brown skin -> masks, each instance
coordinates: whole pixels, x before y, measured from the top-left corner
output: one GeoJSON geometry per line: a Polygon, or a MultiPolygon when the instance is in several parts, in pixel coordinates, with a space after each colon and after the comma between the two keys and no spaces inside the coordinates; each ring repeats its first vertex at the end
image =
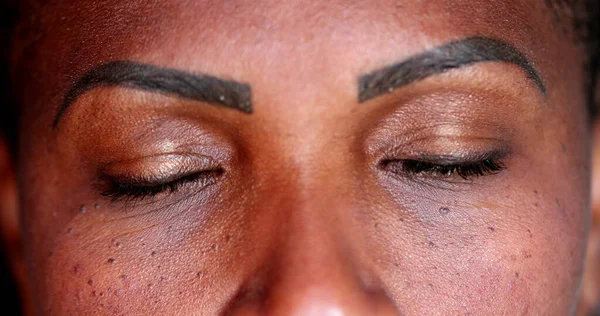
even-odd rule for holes
{"type": "Polygon", "coordinates": [[[26,262],[38,312],[50,315],[96,314],[369,315],[566,315],[574,310],[582,269],[589,211],[590,127],[585,105],[581,50],[558,31],[542,1],[391,1],[179,1],[134,1],[87,1],[46,5],[35,28],[43,30],[33,54],[26,42],[17,42],[16,58],[28,58],[20,96],[23,106],[19,175],[26,262]],[[55,131],[51,125],[62,98],[75,79],[98,64],[120,58],[247,82],[253,87],[253,115],[173,97],[124,88],[97,88],[80,97],[55,131]],[[518,67],[502,63],[481,64],[432,77],[359,105],[357,95],[358,76],[445,43],[473,35],[484,35],[509,42],[530,58],[549,90],[546,98],[518,67]],[[176,191],[140,201],[111,200],[101,196],[103,186],[97,171],[113,165],[117,173],[156,174],[167,162],[154,157],[172,152],[204,154],[213,158],[226,172],[207,188],[190,182],[176,191]],[[475,150],[492,151],[500,147],[512,148],[500,173],[468,179],[430,175],[410,176],[394,174],[379,167],[382,157],[401,158],[425,152],[441,155],[475,150]],[[418,141],[406,142],[409,135],[418,141]]]}

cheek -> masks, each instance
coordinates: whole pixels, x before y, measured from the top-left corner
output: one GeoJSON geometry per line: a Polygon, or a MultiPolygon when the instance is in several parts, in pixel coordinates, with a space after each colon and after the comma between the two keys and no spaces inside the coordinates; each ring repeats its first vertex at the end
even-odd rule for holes
{"type": "Polygon", "coordinates": [[[554,314],[558,310],[563,314],[568,314],[578,282],[584,238],[581,229],[584,216],[581,208],[567,209],[564,204],[545,200],[533,194],[519,197],[519,203],[491,203],[486,206],[453,205],[443,208],[431,206],[432,211],[426,217],[419,213],[418,220],[409,223],[396,221],[389,225],[380,225],[374,233],[384,282],[398,303],[413,302],[404,313],[413,314],[463,313],[488,314],[504,313],[509,314],[554,314]]]}
{"type": "Polygon", "coordinates": [[[175,310],[186,314],[186,308],[194,308],[189,313],[199,308],[216,314],[235,293],[242,269],[240,265],[239,244],[241,237],[226,222],[209,219],[201,221],[194,217],[198,210],[189,210],[179,216],[167,219],[157,216],[110,219],[106,212],[91,213],[74,220],[58,239],[46,266],[47,308],[50,314],[85,314],[92,310],[113,314],[145,314],[170,313],[175,310]],[[208,221],[201,228],[198,223],[208,221]],[[222,225],[210,225],[217,221],[222,225]]]}

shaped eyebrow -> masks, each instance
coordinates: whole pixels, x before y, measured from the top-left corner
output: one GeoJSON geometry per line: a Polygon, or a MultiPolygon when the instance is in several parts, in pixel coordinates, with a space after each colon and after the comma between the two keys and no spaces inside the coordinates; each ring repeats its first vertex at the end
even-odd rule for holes
{"type": "Polygon", "coordinates": [[[251,88],[248,84],[221,79],[213,76],[194,74],[174,69],[162,68],[156,66],[130,61],[113,61],[101,65],[88,71],[77,81],[71,87],[66,94],[53,122],[53,127],[55,129],[70,106],[75,102],[78,97],[94,88],[112,86],[119,86],[173,95],[183,98],[209,103],[239,110],[246,113],[252,113],[251,88]]]}
{"type": "Polygon", "coordinates": [[[522,53],[510,44],[500,40],[486,37],[470,37],[464,39],[448,43],[412,57],[402,62],[391,65],[361,76],[358,83],[359,99],[360,103],[370,100],[384,94],[434,75],[443,73],[453,69],[460,68],[483,62],[503,62],[513,64],[521,68],[537,86],[545,97],[547,89],[538,73],[522,53]]]}

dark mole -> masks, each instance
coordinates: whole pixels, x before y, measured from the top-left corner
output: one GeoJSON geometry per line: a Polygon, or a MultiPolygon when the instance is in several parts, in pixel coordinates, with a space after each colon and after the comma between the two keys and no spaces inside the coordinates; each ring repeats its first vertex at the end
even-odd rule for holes
{"type": "Polygon", "coordinates": [[[153,257],[157,254],[156,251],[152,251],[151,253],[151,257],[152,255],[153,257]]]}
{"type": "Polygon", "coordinates": [[[490,226],[489,228],[488,226],[488,230],[493,233],[494,231],[495,233],[495,228],[490,226]]]}
{"type": "Polygon", "coordinates": [[[107,263],[112,264],[113,264],[117,261],[113,258],[111,258],[107,260],[107,263]]]}
{"type": "Polygon", "coordinates": [[[518,278],[519,278],[520,275],[519,272],[515,272],[515,277],[518,278]]]}
{"type": "Polygon", "coordinates": [[[87,285],[93,286],[94,282],[92,279],[89,279],[87,283],[89,284],[87,285]]]}
{"type": "Polygon", "coordinates": [[[444,215],[448,214],[450,211],[450,209],[445,207],[443,207],[439,209],[440,213],[444,215]]]}

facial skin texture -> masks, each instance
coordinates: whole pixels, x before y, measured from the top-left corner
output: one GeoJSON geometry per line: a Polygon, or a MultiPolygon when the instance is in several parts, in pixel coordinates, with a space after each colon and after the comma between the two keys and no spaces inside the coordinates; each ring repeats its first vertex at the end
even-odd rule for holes
{"type": "Polygon", "coordinates": [[[589,219],[589,120],[585,108],[581,51],[556,30],[544,1],[220,1],[82,1],[45,5],[35,27],[41,31],[34,50],[18,41],[16,55],[27,59],[28,71],[19,74],[23,107],[19,175],[26,259],[38,312],[49,315],[112,314],[249,315],[566,315],[573,311],[581,275],[587,223],[589,219]],[[53,130],[53,120],[72,84],[90,69],[114,60],[127,60],[250,84],[253,114],[163,94],[123,87],[99,87],[80,94],[53,130]],[[473,35],[501,39],[519,49],[536,69],[548,90],[545,96],[521,68],[504,62],[481,63],[435,75],[362,103],[358,102],[358,77],[444,44],[473,35]],[[478,177],[402,172],[402,161],[424,161],[440,165],[496,155],[503,170],[478,177]],[[143,199],[115,197],[114,182],[143,185],[170,181],[205,171],[200,179],[143,199]]]}

